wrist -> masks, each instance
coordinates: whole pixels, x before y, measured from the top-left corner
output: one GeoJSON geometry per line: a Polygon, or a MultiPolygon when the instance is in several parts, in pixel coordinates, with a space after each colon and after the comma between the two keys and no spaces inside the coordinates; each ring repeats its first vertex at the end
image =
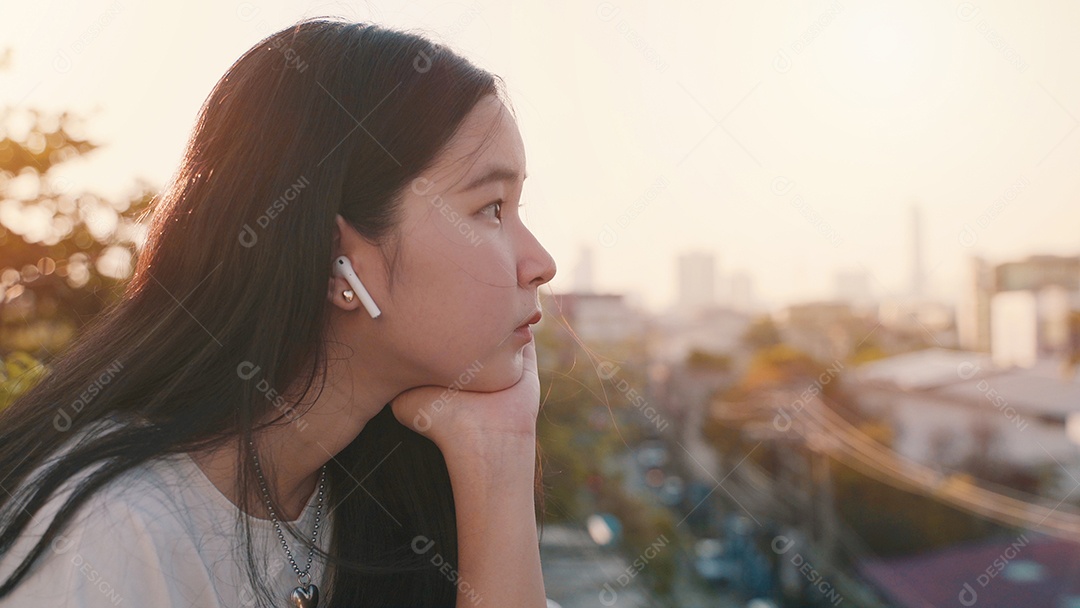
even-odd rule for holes
{"type": "Polygon", "coordinates": [[[519,481],[529,484],[533,482],[536,458],[536,437],[516,436],[486,437],[484,441],[455,441],[440,447],[452,482],[482,482],[487,481],[501,483],[519,481]]]}
{"type": "Polygon", "coordinates": [[[483,461],[494,459],[521,457],[535,458],[537,438],[534,429],[509,431],[495,431],[488,429],[459,431],[438,439],[435,443],[446,459],[478,460],[483,461]]]}

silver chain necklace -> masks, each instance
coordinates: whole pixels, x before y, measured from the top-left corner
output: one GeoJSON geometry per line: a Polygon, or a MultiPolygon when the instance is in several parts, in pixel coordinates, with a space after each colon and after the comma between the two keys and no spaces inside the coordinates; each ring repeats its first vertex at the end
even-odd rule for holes
{"type": "Polygon", "coordinates": [[[319,588],[311,582],[310,571],[314,553],[314,547],[319,531],[325,484],[326,464],[321,468],[314,528],[312,536],[312,547],[310,547],[306,565],[303,571],[299,569],[285,539],[271,502],[266,484],[253,443],[249,440],[260,485],[267,508],[280,541],[294,570],[297,574],[298,587],[294,588],[289,599],[296,608],[317,608],[319,599],[319,588]]]}

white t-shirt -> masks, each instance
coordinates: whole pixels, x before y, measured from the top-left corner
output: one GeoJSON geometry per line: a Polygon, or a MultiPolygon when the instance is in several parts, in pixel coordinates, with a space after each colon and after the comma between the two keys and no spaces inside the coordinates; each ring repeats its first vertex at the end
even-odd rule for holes
{"type": "MultiPolygon", "coordinates": [[[[95,493],[83,504],[12,594],[0,599],[0,606],[45,606],[61,608],[168,607],[232,608],[257,605],[246,574],[245,552],[236,520],[239,509],[217,489],[187,454],[160,456],[120,475],[95,493]]],[[[252,527],[252,550],[256,558],[256,570],[280,601],[275,604],[285,606],[298,581],[271,521],[244,515],[252,527]]],[[[53,495],[11,550],[0,558],[0,582],[4,581],[34,545],[77,481],[91,471],[85,469],[53,495]]],[[[318,491],[313,492],[300,518],[292,522],[309,540],[313,529],[318,491]]],[[[318,544],[325,551],[331,542],[332,524],[328,494],[324,494],[318,544]]],[[[298,566],[303,569],[307,561],[308,548],[281,527],[298,566]]],[[[310,571],[312,580],[326,597],[324,562],[316,553],[310,571]]],[[[115,424],[111,421],[103,421],[85,432],[115,424]]]]}

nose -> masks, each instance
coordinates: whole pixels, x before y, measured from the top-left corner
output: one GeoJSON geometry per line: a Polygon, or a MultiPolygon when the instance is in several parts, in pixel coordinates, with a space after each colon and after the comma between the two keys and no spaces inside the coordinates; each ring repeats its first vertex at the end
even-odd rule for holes
{"type": "Polygon", "coordinates": [[[519,282],[520,286],[537,288],[553,279],[557,271],[557,266],[555,260],[528,229],[524,228],[526,239],[523,254],[518,264],[519,282]]]}

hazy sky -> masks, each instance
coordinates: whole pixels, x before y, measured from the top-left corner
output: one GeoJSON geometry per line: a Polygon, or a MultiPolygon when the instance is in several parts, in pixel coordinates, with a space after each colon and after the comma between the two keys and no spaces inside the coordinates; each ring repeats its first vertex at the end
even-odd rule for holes
{"type": "Polygon", "coordinates": [[[107,146],[64,175],[80,186],[112,196],[129,191],[138,175],[160,186],[172,174],[201,102],[228,66],[260,38],[303,17],[330,14],[423,31],[507,79],[526,146],[529,178],[524,191],[526,221],[560,264],[553,290],[569,290],[581,246],[592,246],[598,290],[633,292],[655,310],[674,297],[674,256],[690,249],[714,251],[722,274],[741,270],[754,276],[758,293],[772,303],[831,296],[835,270],[866,268],[879,294],[905,292],[910,276],[910,205],[922,208],[927,273],[934,292],[952,299],[967,256],[976,253],[998,260],[1038,253],[1076,254],[1080,249],[1080,36],[1080,5],[1073,2],[779,2],[591,2],[208,2],[65,1],[7,2],[0,9],[0,45],[14,48],[10,69],[0,73],[0,105],[74,110],[88,116],[88,133],[107,146]]]}

